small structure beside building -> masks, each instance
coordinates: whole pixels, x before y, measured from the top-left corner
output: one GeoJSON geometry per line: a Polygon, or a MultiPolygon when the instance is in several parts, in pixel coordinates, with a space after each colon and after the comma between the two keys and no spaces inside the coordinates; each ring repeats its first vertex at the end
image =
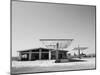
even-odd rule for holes
{"type": "MultiPolygon", "coordinates": [[[[49,60],[56,59],[56,50],[52,49],[44,48],[37,48],[33,49],[30,49],[21,51],[17,51],[19,52],[19,60],[23,61],[27,61],[38,60],[49,60]]],[[[58,59],[63,59],[67,58],[67,55],[68,51],[64,50],[58,50],[58,59]]]]}

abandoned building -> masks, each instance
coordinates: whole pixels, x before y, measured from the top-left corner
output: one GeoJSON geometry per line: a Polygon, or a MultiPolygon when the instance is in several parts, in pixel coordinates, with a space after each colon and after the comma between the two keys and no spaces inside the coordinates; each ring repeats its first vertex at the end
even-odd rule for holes
{"type": "MultiPolygon", "coordinates": [[[[38,60],[49,60],[56,59],[56,50],[52,49],[44,48],[37,48],[33,49],[29,49],[27,50],[18,51],[19,55],[19,60],[23,61],[27,61],[38,60]]],[[[67,58],[67,55],[68,51],[64,50],[58,50],[58,59],[63,59],[67,58]]]]}

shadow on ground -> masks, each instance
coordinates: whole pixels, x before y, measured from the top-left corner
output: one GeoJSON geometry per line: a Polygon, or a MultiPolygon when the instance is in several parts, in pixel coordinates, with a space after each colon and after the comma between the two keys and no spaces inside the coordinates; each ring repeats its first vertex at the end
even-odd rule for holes
{"type": "Polygon", "coordinates": [[[87,60],[77,59],[69,59],[65,60],[56,60],[55,63],[64,63],[77,62],[85,62],[87,60]]]}

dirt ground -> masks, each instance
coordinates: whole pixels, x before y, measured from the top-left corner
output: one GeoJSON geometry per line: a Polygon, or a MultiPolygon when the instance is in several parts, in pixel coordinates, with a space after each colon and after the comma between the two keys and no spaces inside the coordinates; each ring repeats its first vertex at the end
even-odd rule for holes
{"type": "Polygon", "coordinates": [[[81,59],[85,61],[71,62],[57,63],[53,63],[56,61],[54,60],[44,60],[30,61],[12,61],[12,69],[11,70],[13,74],[24,73],[29,73],[44,72],[59,71],[63,71],[67,70],[65,71],[71,70],[75,70],[90,69],[95,69],[95,58],[83,58],[85,59],[81,59]]]}

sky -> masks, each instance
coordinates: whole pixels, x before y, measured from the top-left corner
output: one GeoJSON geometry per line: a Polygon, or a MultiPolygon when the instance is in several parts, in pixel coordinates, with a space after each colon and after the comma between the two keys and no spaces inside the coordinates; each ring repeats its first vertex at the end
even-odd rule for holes
{"type": "Polygon", "coordinates": [[[37,48],[43,46],[39,40],[40,39],[75,39],[69,47],[68,49],[71,53],[74,47],[78,47],[78,45],[81,47],[88,47],[88,49],[83,52],[88,53],[95,53],[95,7],[93,6],[74,5],[66,4],[58,4],[46,3],[30,2],[26,2],[12,1],[12,56],[18,56],[17,51],[34,48],[37,48]]]}

